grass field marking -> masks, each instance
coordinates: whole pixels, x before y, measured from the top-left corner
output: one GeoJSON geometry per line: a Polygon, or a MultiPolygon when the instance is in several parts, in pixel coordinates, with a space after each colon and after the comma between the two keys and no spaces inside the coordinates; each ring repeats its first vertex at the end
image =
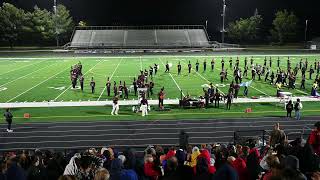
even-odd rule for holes
{"type": "Polygon", "coordinates": [[[13,72],[26,67],[38,64],[42,62],[45,62],[43,61],[38,61],[40,62],[33,63],[23,66],[19,68],[13,69],[7,72],[0,74],[0,76],[1,76],[8,73],[13,72]]]}
{"type": "MultiPolygon", "coordinates": [[[[0,85],[0,87],[2,87],[6,85],[16,81],[23,78],[28,76],[41,70],[52,66],[58,63],[55,63],[44,67],[32,72],[20,77],[8,82],[4,84],[0,85]]],[[[32,78],[34,78],[33,76],[32,78]]]]}
{"type": "Polygon", "coordinates": [[[65,68],[61,71],[59,71],[59,72],[44,80],[32,87],[21,93],[7,101],[5,102],[7,103],[17,98],[31,90],[44,83],[51,79],[59,74],[60,74],[68,69],[70,67],[66,68],[65,68]]]}
{"type": "MultiPolygon", "coordinates": [[[[117,70],[123,59],[121,58],[120,62],[119,62],[113,72],[110,77],[110,81],[111,81],[114,75],[117,70]]],[[[105,85],[99,96],[97,100],[98,101],[99,101],[103,94],[106,89],[106,87],[105,85]]]]}
{"type": "Polygon", "coordinates": [[[296,88],[293,90],[295,90],[303,94],[308,95],[309,95],[309,94],[296,88]]]}
{"type": "MultiPolygon", "coordinates": [[[[169,74],[171,78],[174,82],[177,87],[184,97],[185,95],[180,87],[170,72],[169,73],[169,74]]],[[[163,59],[159,58],[160,61],[163,65],[165,68],[165,65],[162,60],[163,59]]]]}
{"type": "Polygon", "coordinates": [[[140,71],[144,70],[143,69],[142,61],[142,57],[140,56],[139,55],[140,63],[140,71]]]}
{"type": "MultiPolygon", "coordinates": [[[[101,60],[99,61],[90,69],[83,74],[84,77],[87,73],[88,73],[92,71],[92,69],[93,69],[99,64],[103,61],[101,60]]],[[[61,96],[69,89],[73,86],[71,85],[67,88],[57,96],[54,100],[55,101],[61,96]]]]}
{"type": "MultiPolygon", "coordinates": [[[[192,68],[191,67],[192,71],[196,72],[196,74],[208,83],[210,83],[208,84],[212,83],[212,86],[216,89],[221,92],[221,94],[225,96],[224,92],[222,91],[211,82],[203,76],[198,72],[196,71],[192,68]]],[[[187,64],[185,63],[186,59],[182,59],[182,63],[187,64]]]]}

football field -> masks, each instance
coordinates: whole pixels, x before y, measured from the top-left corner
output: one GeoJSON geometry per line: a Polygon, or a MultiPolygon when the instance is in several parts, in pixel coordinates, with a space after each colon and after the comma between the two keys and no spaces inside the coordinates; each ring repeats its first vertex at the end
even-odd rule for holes
{"type": "MultiPolygon", "coordinates": [[[[224,94],[228,92],[229,85],[233,79],[232,75],[234,71],[229,66],[229,62],[230,56],[224,56],[225,66],[228,70],[228,81],[220,84],[221,60],[222,56],[216,57],[212,56],[132,56],[124,57],[76,57],[56,58],[52,57],[44,58],[6,58],[0,60],[0,102],[4,103],[9,102],[13,102],[74,101],[98,101],[111,100],[112,97],[108,97],[106,91],[106,79],[110,76],[111,82],[116,81],[118,86],[120,81],[125,82],[128,87],[132,86],[133,78],[138,76],[141,70],[149,70],[150,66],[159,65],[158,73],[154,76],[152,80],[155,84],[154,93],[150,98],[157,99],[157,94],[162,87],[165,87],[166,98],[175,99],[180,97],[180,90],[183,95],[189,94],[193,97],[197,97],[203,94],[202,88],[211,83],[224,94]],[[85,81],[84,93],[77,89],[72,89],[70,79],[70,67],[80,61],[82,62],[85,81]],[[92,76],[96,82],[96,89],[93,95],[89,85],[92,76]],[[173,64],[169,73],[165,73],[165,63],[173,64]],[[182,68],[182,75],[177,75],[177,66],[180,61],[182,68]],[[215,68],[212,72],[210,62],[213,57],[215,58],[215,68]],[[195,71],[196,60],[200,62],[199,72],[195,71]],[[190,61],[192,65],[192,70],[189,75],[187,65],[190,61]],[[203,72],[203,63],[205,59],[207,62],[207,70],[203,72]]],[[[261,81],[254,80],[249,89],[249,96],[267,97],[276,95],[276,88],[268,82],[264,82],[264,76],[261,81]]],[[[290,92],[295,96],[302,96],[309,95],[313,81],[308,79],[309,73],[307,72],[306,90],[301,90],[298,88],[291,90],[283,89],[290,92]]],[[[292,67],[295,67],[299,62],[301,58],[308,59],[310,65],[314,66],[314,62],[319,59],[319,56],[306,56],[290,56],[292,67]]],[[[263,65],[264,61],[264,56],[240,56],[240,66],[243,70],[244,62],[244,58],[248,57],[248,65],[250,65],[250,58],[253,57],[255,64],[263,65]]],[[[280,56],[280,67],[285,70],[287,65],[287,60],[288,56],[280,56]]],[[[272,56],[272,69],[276,74],[278,56],[272,56]]],[[[296,87],[300,87],[301,77],[300,72],[296,81],[296,87]]],[[[248,79],[243,78],[243,82],[251,80],[251,71],[249,68],[248,73],[248,79]]],[[[129,95],[129,99],[138,99],[132,92],[129,95]]],[[[243,87],[240,88],[240,97],[242,97],[243,87]]],[[[237,56],[233,56],[233,66],[237,56]]],[[[314,72],[313,80],[317,74],[314,72]]],[[[269,66],[269,55],[267,63],[269,66]]]]}

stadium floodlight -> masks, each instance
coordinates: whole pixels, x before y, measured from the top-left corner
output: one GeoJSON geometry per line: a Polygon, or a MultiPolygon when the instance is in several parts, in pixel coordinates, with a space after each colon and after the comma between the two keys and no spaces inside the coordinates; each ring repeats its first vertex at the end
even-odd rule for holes
{"type": "Polygon", "coordinates": [[[222,18],[222,28],[221,32],[222,34],[221,35],[222,43],[224,43],[224,33],[226,32],[225,27],[225,23],[226,9],[226,5],[225,1],[227,0],[223,0],[223,13],[221,14],[222,18]]]}

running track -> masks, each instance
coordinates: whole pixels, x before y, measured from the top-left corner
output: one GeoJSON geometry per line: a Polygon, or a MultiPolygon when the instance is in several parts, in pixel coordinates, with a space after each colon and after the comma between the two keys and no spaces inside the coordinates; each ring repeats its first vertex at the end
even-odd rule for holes
{"type": "Polygon", "coordinates": [[[243,130],[266,130],[268,133],[272,128],[274,123],[279,122],[281,127],[293,139],[297,133],[309,134],[315,122],[320,121],[320,117],[306,117],[302,120],[298,121],[293,119],[289,120],[285,118],[274,117],[254,119],[223,119],[201,120],[183,120],[127,121],[73,122],[41,123],[34,123],[13,125],[14,133],[9,133],[5,132],[6,128],[6,124],[0,124],[1,131],[0,134],[0,151],[24,149],[33,149],[37,148],[44,149],[70,149],[108,146],[123,147],[131,146],[134,147],[144,147],[157,144],[170,146],[178,144],[178,135],[180,130],[184,129],[190,135],[189,143],[193,144],[212,143],[217,142],[224,143],[233,142],[233,135],[234,131],[243,130]]]}

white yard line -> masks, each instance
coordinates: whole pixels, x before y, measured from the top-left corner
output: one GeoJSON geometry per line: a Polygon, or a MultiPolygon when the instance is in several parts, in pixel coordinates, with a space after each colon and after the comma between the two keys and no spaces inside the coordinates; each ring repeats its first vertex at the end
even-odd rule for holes
{"type": "MultiPolygon", "coordinates": [[[[169,73],[170,77],[171,77],[175,84],[182,94],[184,97],[185,95],[178,84],[177,84],[176,80],[175,80],[170,72],[169,73]]],[[[159,59],[165,68],[165,65],[161,59],[160,57],[159,59]]]]}
{"type": "Polygon", "coordinates": [[[6,85],[16,81],[23,78],[35,73],[43,69],[53,66],[54,65],[58,63],[55,63],[44,67],[32,72],[18,78],[8,82],[4,84],[0,85],[0,87],[2,87],[6,85]]]}
{"type": "Polygon", "coordinates": [[[41,62],[38,62],[26,65],[16,69],[13,69],[7,72],[0,74],[0,76],[1,76],[8,73],[19,70],[20,69],[30,66],[41,63],[42,62],[44,61],[39,61],[41,62]]]}
{"type": "Polygon", "coordinates": [[[309,94],[305,92],[295,88],[295,90],[303,94],[308,95],[309,95],[309,94]]]}
{"type": "Polygon", "coordinates": [[[7,103],[17,98],[33,89],[46,82],[59,74],[67,70],[67,69],[70,67],[66,68],[61,71],[60,71],[52,76],[41,82],[30,88],[16,96],[12,98],[5,103],[7,103]]]}
{"type": "MultiPolygon", "coordinates": [[[[123,59],[122,58],[118,64],[110,77],[110,81],[111,81],[114,75],[117,70],[123,59]]],[[[106,89],[106,86],[104,86],[104,88],[100,94],[98,99],[96,100],[99,101],[103,94],[106,89]]]]}
{"type": "Polygon", "coordinates": [[[140,70],[142,71],[143,70],[142,61],[142,57],[140,55],[140,70]]]}
{"type": "MultiPolygon", "coordinates": [[[[71,85],[67,88],[54,99],[54,101],[55,101],[69,89],[73,86],[71,85]]],[[[103,61],[101,59],[100,61],[96,63],[93,67],[84,73],[83,75],[85,75],[93,69],[99,64],[103,61]]]]}

